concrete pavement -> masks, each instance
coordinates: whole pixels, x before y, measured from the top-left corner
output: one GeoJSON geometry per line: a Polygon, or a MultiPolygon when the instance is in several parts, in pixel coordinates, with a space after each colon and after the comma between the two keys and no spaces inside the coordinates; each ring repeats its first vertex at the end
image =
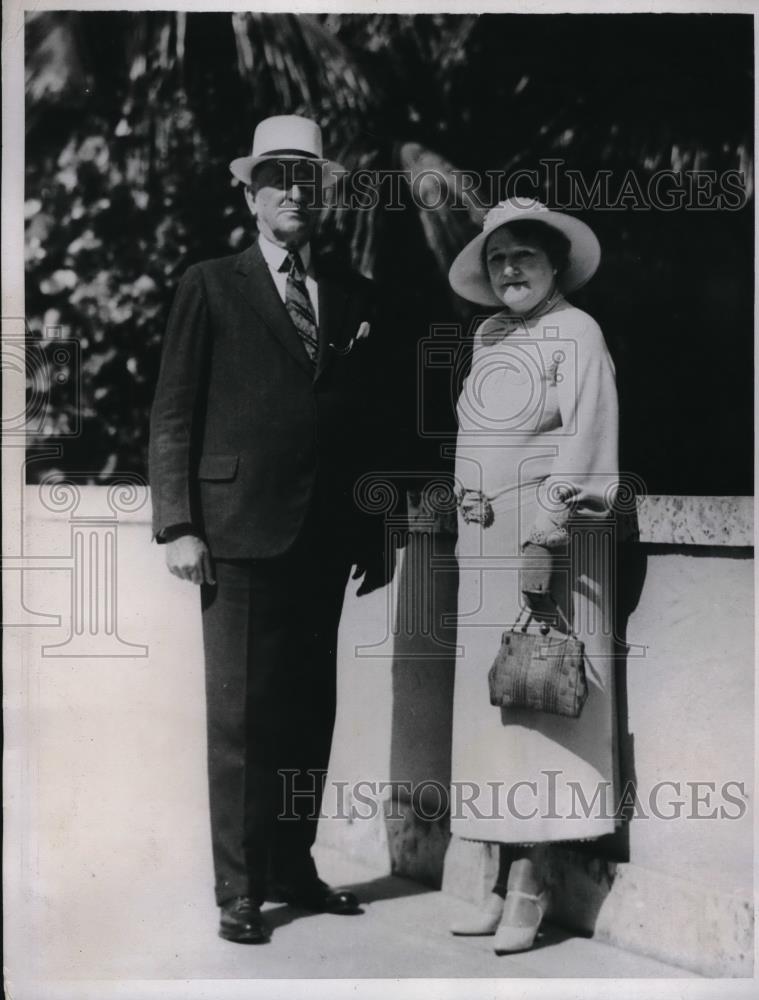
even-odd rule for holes
{"type": "Polygon", "coordinates": [[[167,883],[167,892],[154,892],[148,901],[137,893],[104,891],[98,908],[89,896],[86,913],[76,911],[83,897],[68,899],[68,921],[47,938],[46,954],[42,955],[36,972],[44,979],[73,978],[126,981],[154,980],[446,978],[697,978],[691,973],[587,939],[569,936],[559,928],[548,926],[534,950],[514,956],[496,957],[489,938],[454,938],[447,930],[450,919],[467,903],[405,879],[385,875],[350,861],[330,849],[319,848],[317,852],[320,873],[333,884],[352,887],[362,900],[362,914],[350,917],[308,913],[282,905],[267,904],[266,911],[273,937],[268,945],[249,946],[230,943],[217,937],[218,913],[205,882],[191,885],[180,899],[175,879],[167,883]]]}

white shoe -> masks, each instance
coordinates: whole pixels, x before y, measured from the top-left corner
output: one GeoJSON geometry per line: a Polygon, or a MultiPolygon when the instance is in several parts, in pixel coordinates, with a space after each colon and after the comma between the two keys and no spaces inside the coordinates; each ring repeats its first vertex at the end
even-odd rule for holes
{"type": "Polygon", "coordinates": [[[517,889],[509,889],[506,899],[516,897],[532,901],[534,912],[534,920],[525,926],[515,926],[507,923],[501,922],[496,930],[494,942],[494,949],[496,954],[500,955],[528,950],[532,947],[547,907],[548,895],[546,889],[537,895],[526,893],[517,889]]]}
{"type": "Polygon", "coordinates": [[[495,933],[502,915],[504,906],[504,898],[492,891],[486,900],[476,913],[455,922],[450,928],[451,934],[465,936],[490,935],[495,933]]]}

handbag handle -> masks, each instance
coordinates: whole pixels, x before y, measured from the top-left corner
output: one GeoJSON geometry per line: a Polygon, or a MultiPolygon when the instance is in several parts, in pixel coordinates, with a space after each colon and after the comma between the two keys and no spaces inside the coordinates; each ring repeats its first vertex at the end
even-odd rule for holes
{"type": "MultiPolygon", "coordinates": [[[[524,613],[524,608],[521,606],[517,617],[510,630],[514,634],[524,613]]],[[[531,622],[534,616],[531,610],[528,615],[527,620],[521,627],[520,630],[522,633],[526,633],[531,622]]],[[[541,623],[540,630],[543,635],[547,635],[550,630],[548,623],[541,623]]]]}
{"type": "MultiPolygon", "coordinates": [[[[557,613],[566,627],[568,635],[572,638],[579,641],[577,636],[566,616],[549,591],[546,596],[550,598],[557,613]]],[[[525,634],[535,614],[530,610],[528,614],[527,621],[522,625],[520,630],[525,634]]],[[[525,610],[524,606],[522,606],[516,619],[510,631],[514,633],[523,615],[525,610]]],[[[550,630],[550,626],[545,622],[541,623],[540,630],[543,635],[547,635],[550,630]]]]}

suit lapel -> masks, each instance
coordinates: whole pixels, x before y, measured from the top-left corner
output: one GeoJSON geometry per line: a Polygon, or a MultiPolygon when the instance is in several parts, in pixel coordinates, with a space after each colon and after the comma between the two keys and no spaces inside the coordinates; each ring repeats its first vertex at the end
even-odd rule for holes
{"type": "MultiPolygon", "coordinates": [[[[309,374],[313,374],[313,366],[306,353],[305,349],[275,286],[265,260],[256,241],[251,247],[238,257],[235,267],[238,289],[247,303],[263,322],[267,328],[282,344],[293,357],[309,374]]],[[[320,347],[320,358],[323,353],[320,347]]]]}

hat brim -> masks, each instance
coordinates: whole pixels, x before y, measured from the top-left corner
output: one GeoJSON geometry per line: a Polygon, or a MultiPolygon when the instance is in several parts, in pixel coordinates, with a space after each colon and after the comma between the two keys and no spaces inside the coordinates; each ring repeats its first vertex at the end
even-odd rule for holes
{"type": "Polygon", "coordinates": [[[292,161],[312,162],[321,168],[322,176],[322,188],[333,187],[344,175],[348,173],[347,169],[338,163],[327,159],[313,157],[305,157],[301,155],[280,154],[276,155],[248,156],[237,158],[230,162],[230,171],[236,178],[246,184],[250,184],[253,169],[261,163],[274,160],[279,161],[287,160],[292,161]]]}
{"type": "Polygon", "coordinates": [[[456,257],[449,271],[449,281],[452,288],[458,295],[476,304],[503,307],[503,303],[493,292],[483,259],[483,250],[488,239],[496,231],[515,222],[527,220],[544,223],[562,232],[570,240],[570,251],[567,267],[557,282],[560,292],[567,293],[582,287],[595,273],[600,263],[601,253],[599,241],[590,227],[575,217],[549,210],[540,212],[530,211],[515,214],[512,218],[477,235],[456,257]]]}

